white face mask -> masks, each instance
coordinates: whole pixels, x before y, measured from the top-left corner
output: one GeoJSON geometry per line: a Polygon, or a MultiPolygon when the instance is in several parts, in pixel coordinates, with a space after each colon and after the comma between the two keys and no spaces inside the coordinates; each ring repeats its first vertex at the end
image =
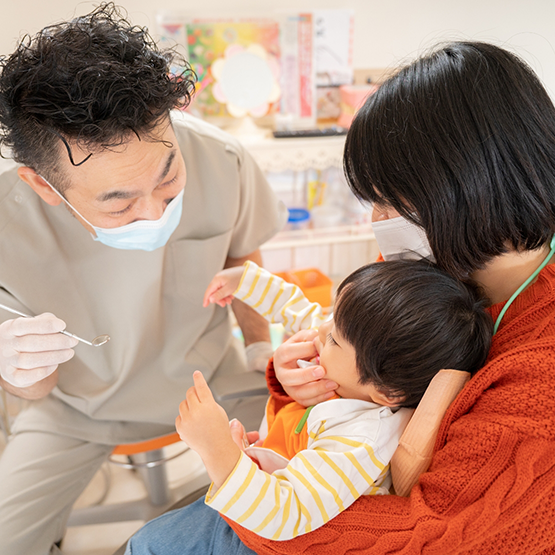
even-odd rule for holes
{"type": "Polygon", "coordinates": [[[372,226],[379,248],[384,260],[415,259],[426,258],[434,262],[434,258],[424,230],[420,227],[400,216],[395,218],[372,222],[372,226]]]}
{"type": "Polygon", "coordinates": [[[93,239],[110,247],[127,250],[140,250],[151,251],[165,245],[181,220],[184,189],[173,199],[167,205],[161,217],[157,220],[140,220],[115,228],[101,228],[93,225],[86,219],[43,177],[44,181],[48,184],[55,193],[95,231],[96,235],[93,239]]]}

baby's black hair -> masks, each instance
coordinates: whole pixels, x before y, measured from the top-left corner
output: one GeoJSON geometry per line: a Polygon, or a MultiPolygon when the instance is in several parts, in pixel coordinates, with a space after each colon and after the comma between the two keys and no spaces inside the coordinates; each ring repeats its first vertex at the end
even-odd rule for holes
{"type": "Polygon", "coordinates": [[[442,369],[455,369],[474,373],[485,363],[491,343],[493,324],[491,317],[485,310],[487,300],[475,284],[460,282],[427,260],[399,260],[371,264],[360,268],[347,277],[339,286],[334,312],[334,323],[339,335],[354,348],[361,384],[371,383],[390,397],[405,397],[400,406],[414,407],[418,404],[431,380],[442,369]]]}

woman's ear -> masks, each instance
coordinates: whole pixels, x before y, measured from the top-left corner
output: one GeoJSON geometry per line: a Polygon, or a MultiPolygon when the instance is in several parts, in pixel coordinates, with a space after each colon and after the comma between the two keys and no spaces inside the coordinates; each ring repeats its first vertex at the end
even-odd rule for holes
{"type": "Polygon", "coordinates": [[[52,206],[57,206],[63,201],[60,197],[42,177],[35,172],[32,168],[23,166],[18,169],[17,172],[21,180],[27,183],[39,196],[43,201],[52,206]]]}

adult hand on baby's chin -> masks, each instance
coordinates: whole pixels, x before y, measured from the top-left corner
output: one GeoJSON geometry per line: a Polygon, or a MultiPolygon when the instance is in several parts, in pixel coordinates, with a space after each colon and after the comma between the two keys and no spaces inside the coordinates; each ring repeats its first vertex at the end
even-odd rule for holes
{"type": "Polygon", "coordinates": [[[273,360],[276,377],[287,394],[298,403],[304,406],[309,406],[320,403],[333,397],[338,386],[335,382],[325,379],[325,369],[318,365],[302,368],[298,367],[297,360],[302,359],[309,360],[318,355],[313,341],[318,334],[317,330],[302,330],[283,343],[275,352],[273,360]]]}

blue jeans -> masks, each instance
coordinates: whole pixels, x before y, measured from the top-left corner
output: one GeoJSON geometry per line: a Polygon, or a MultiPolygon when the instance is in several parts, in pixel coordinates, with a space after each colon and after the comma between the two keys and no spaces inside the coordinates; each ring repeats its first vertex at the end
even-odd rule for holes
{"type": "Polygon", "coordinates": [[[190,505],[167,513],[149,522],[130,539],[125,554],[126,555],[256,555],[254,551],[247,548],[217,511],[205,505],[203,497],[190,505]]]}

